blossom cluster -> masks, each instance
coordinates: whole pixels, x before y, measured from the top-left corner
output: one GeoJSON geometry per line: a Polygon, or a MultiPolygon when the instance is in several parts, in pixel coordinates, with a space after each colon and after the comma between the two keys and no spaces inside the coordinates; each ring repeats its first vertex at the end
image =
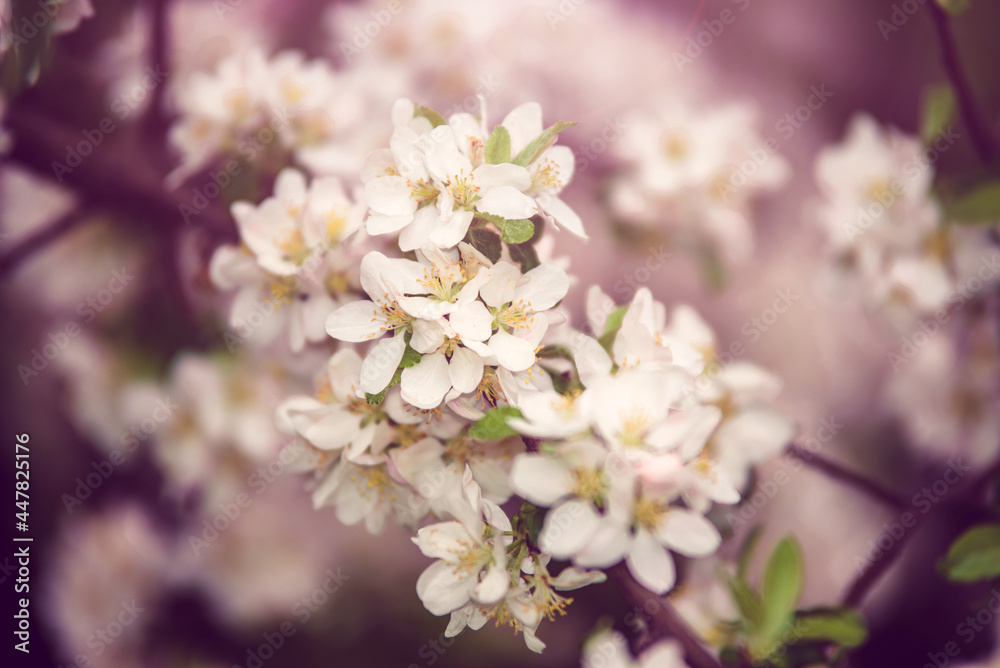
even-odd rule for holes
{"type": "MultiPolygon", "coordinates": [[[[541,621],[563,614],[570,600],[562,592],[605,580],[602,570],[623,562],[640,583],[658,594],[671,590],[677,579],[673,553],[696,559],[716,552],[722,535],[706,515],[714,504],[738,503],[751,466],[777,454],[792,439],[792,424],[768,407],[781,385],[771,374],[748,362],[718,363],[713,332],[691,307],[680,305],[670,312],[643,287],[627,305],[618,306],[595,285],[587,294],[587,333],[574,329],[562,304],[572,280],[561,265],[545,260],[540,238],[561,227],[586,239],[582,221],[559,197],[573,174],[573,153],[556,142],[569,122],[543,126],[541,107],[531,102],[513,109],[497,127],[488,128],[485,110],[477,117],[461,111],[448,118],[403,98],[393,106],[390,147],[372,151],[362,172],[364,220],[338,227],[342,237],[325,235],[326,205],[313,206],[327,180],[306,184],[298,172],[281,172],[273,196],[257,207],[238,202],[233,208],[245,249],[221,248],[212,276],[236,275],[237,260],[252,266],[241,289],[253,294],[276,277],[293,276],[315,256],[345,247],[368,248],[381,236],[394,242],[366,253],[355,264],[363,299],[344,298],[325,318],[325,332],[340,344],[317,381],[315,394],[290,396],[277,409],[278,428],[304,444],[293,466],[312,475],[314,506],[333,506],[340,521],[379,533],[389,521],[418,530],[413,542],[434,562],[417,581],[417,593],[431,614],[450,615],[446,636],[481,627],[490,618],[520,630],[532,651],[545,647],[535,633],[541,621]]],[[[294,301],[305,312],[315,298],[300,290],[294,301]]],[[[342,274],[351,277],[350,254],[342,274]]]]}

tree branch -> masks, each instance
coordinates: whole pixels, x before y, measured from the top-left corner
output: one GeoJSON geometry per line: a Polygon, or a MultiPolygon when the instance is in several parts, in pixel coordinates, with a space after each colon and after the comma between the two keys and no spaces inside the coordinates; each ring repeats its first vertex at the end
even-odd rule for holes
{"type": "Polygon", "coordinates": [[[74,203],[73,208],[46,226],[34,232],[28,236],[11,250],[0,257],[0,279],[5,278],[33,254],[39,251],[85,220],[87,216],[87,207],[74,203]]]}
{"type": "Polygon", "coordinates": [[[693,668],[721,668],[720,661],[705,648],[697,635],[667,600],[647,590],[635,580],[624,563],[620,563],[606,570],[609,577],[617,586],[628,603],[648,614],[651,609],[649,628],[653,641],[668,638],[675,638],[682,645],[688,664],[693,668]]]}
{"type": "MultiPolygon", "coordinates": [[[[903,547],[917,532],[918,527],[915,527],[897,540],[893,547],[854,580],[848,588],[842,604],[853,607],[859,607],[864,601],[869,592],[881,578],[903,554],[903,547]]],[[[981,496],[991,483],[1000,473],[1000,459],[974,477],[954,494],[952,498],[931,509],[928,516],[942,512],[946,508],[967,498],[981,496]]]]}
{"type": "Polygon", "coordinates": [[[854,487],[858,489],[895,510],[900,510],[906,507],[906,499],[891,491],[886,489],[879,484],[857,473],[844,468],[832,461],[815,454],[795,443],[789,447],[788,453],[829,477],[854,487]]]}
{"type": "Polygon", "coordinates": [[[951,29],[948,15],[936,0],[930,0],[927,4],[939,41],[943,66],[954,90],[959,109],[972,138],[973,144],[982,163],[991,164],[998,154],[993,133],[978,105],[968,80],[960,63],[957,49],[951,29]]]}

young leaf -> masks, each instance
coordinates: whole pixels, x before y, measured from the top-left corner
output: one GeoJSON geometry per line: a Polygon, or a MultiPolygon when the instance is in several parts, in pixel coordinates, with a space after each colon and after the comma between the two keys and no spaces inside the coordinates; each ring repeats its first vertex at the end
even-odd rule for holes
{"type": "Polygon", "coordinates": [[[834,642],[843,647],[857,647],[864,643],[867,637],[867,631],[864,621],[855,610],[847,608],[833,608],[802,612],[797,615],[789,634],[791,638],[834,642]]]}
{"type": "Polygon", "coordinates": [[[1000,577],[1000,524],[984,524],[972,528],[961,535],[952,545],[947,555],[940,563],[940,567],[950,580],[961,582],[969,582],[1000,577]]]}
{"type": "Polygon", "coordinates": [[[503,247],[500,236],[489,230],[479,228],[475,228],[470,230],[468,237],[469,243],[492,262],[495,263],[501,259],[503,247]]]}
{"type": "Polygon", "coordinates": [[[521,269],[522,273],[526,273],[532,269],[540,265],[540,261],[534,248],[530,243],[524,243],[522,244],[509,244],[507,248],[511,259],[519,264],[521,269]]]}
{"type": "Polygon", "coordinates": [[[956,104],[953,92],[949,85],[945,84],[930,89],[925,93],[923,104],[920,135],[926,145],[930,142],[952,121],[956,108],[956,104]]]}
{"type": "Polygon", "coordinates": [[[488,412],[479,420],[471,426],[468,433],[471,438],[477,441],[494,441],[515,435],[518,433],[506,424],[506,420],[511,417],[521,417],[521,413],[517,408],[510,406],[502,406],[488,412]]]}
{"type": "Polygon", "coordinates": [[[752,528],[748,533],[740,550],[737,559],[737,575],[741,577],[745,577],[748,571],[751,560],[756,547],[762,534],[762,527],[758,525],[752,528]]]}
{"type": "Polygon", "coordinates": [[[511,154],[510,136],[508,130],[501,125],[496,127],[488,138],[485,149],[485,158],[487,164],[498,164],[510,162],[511,154]]]}
{"type": "Polygon", "coordinates": [[[446,121],[440,113],[428,107],[420,105],[415,105],[414,110],[414,118],[421,117],[426,118],[434,128],[446,124],[446,121]]]}
{"type": "Polygon", "coordinates": [[[1000,219],[1000,181],[990,181],[953,201],[947,208],[947,216],[956,222],[993,223],[1000,219]]]}
{"type": "Polygon", "coordinates": [[[959,16],[969,9],[970,5],[970,0],[936,0],[937,4],[952,16],[959,16]]]}
{"type": "Polygon", "coordinates": [[[621,327],[625,315],[628,309],[627,304],[616,308],[609,314],[605,324],[603,334],[616,334],[621,327]]]}
{"type": "Polygon", "coordinates": [[[764,635],[773,638],[779,636],[789,622],[801,592],[803,584],[803,561],[800,548],[796,540],[789,536],[778,542],[766,566],[762,581],[762,595],[765,612],[764,635]]]}
{"type": "Polygon", "coordinates": [[[568,122],[558,121],[544,131],[519,152],[512,162],[517,165],[526,166],[536,159],[538,156],[554,143],[559,132],[574,126],[577,122],[568,122]]]}
{"type": "Polygon", "coordinates": [[[530,220],[524,219],[518,219],[516,220],[507,220],[503,226],[502,233],[502,240],[510,244],[519,244],[527,242],[531,239],[534,234],[534,225],[530,220]]]}
{"type": "Polygon", "coordinates": [[[730,592],[735,603],[749,635],[755,635],[762,627],[764,620],[764,607],[759,595],[750,587],[744,579],[737,577],[733,577],[728,581],[730,592]]]}

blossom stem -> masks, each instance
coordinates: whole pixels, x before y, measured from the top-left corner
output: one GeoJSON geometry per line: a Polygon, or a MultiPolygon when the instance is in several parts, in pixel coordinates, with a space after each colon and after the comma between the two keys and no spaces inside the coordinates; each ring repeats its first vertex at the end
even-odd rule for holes
{"type": "Polygon", "coordinates": [[[832,461],[815,454],[797,444],[789,446],[788,452],[808,465],[830,477],[855,487],[893,509],[902,509],[906,507],[905,499],[875,482],[857,473],[844,468],[832,461]]]}
{"type": "Polygon", "coordinates": [[[957,49],[947,13],[935,0],[927,3],[941,49],[942,64],[954,90],[959,109],[972,138],[975,149],[981,161],[986,164],[992,164],[997,154],[996,145],[993,134],[978,105],[968,80],[959,61],[957,49]]]}
{"type": "Polygon", "coordinates": [[[721,668],[720,661],[707,650],[698,636],[665,598],[656,595],[645,588],[635,580],[624,563],[620,563],[606,570],[609,577],[617,586],[628,603],[649,614],[650,618],[649,626],[651,643],[666,638],[674,638],[682,645],[688,664],[693,668],[721,668]]]}

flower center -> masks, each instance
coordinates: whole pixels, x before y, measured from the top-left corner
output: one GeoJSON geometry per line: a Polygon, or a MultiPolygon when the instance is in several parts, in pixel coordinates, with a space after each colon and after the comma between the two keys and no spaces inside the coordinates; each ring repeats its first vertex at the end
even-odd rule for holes
{"type": "Polygon", "coordinates": [[[649,417],[645,412],[640,409],[636,409],[625,416],[623,421],[620,439],[626,447],[634,448],[641,447],[645,442],[645,434],[649,421],[649,417]]]}
{"type": "Polygon", "coordinates": [[[293,229],[280,238],[276,239],[276,245],[282,253],[284,259],[288,260],[297,265],[301,265],[310,255],[310,251],[307,247],[302,232],[297,229],[293,229]]]}
{"type": "Polygon", "coordinates": [[[475,183],[471,175],[465,175],[463,169],[459,174],[446,182],[446,187],[454,202],[455,208],[469,209],[475,201],[479,199],[479,192],[480,188],[475,183]]]}
{"type": "Polygon", "coordinates": [[[514,330],[523,329],[527,329],[534,322],[534,313],[526,303],[522,300],[518,300],[498,309],[496,316],[496,322],[498,326],[514,330]]]}
{"type": "Polygon", "coordinates": [[[573,491],[575,495],[580,498],[594,501],[604,494],[606,486],[604,478],[601,472],[595,469],[583,468],[577,468],[570,471],[574,481],[573,491]]]}
{"type": "Polygon", "coordinates": [[[664,515],[669,511],[669,505],[652,499],[640,498],[634,503],[633,514],[637,525],[650,531],[656,531],[660,524],[664,515]]]}

